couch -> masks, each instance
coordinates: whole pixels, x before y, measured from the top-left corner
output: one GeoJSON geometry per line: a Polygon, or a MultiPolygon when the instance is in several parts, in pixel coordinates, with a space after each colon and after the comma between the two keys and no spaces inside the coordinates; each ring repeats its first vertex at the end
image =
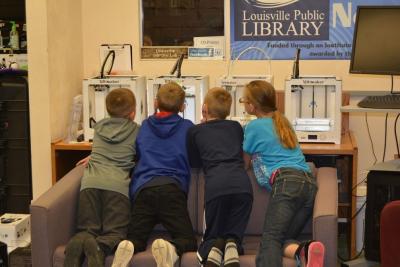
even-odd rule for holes
{"type": "MultiPolygon", "coordinates": [[[[83,171],[82,167],[78,165],[61,179],[51,188],[31,204],[32,261],[34,267],[63,266],[65,245],[74,233],[75,229],[77,203],[80,185],[80,181],[83,171]]],[[[336,168],[324,168],[312,168],[317,178],[319,189],[317,195],[312,219],[303,232],[305,238],[312,238],[320,241],[326,246],[325,261],[325,267],[334,267],[337,263],[337,204],[338,190],[336,168]]],[[[243,243],[245,251],[244,255],[240,256],[240,264],[244,267],[255,266],[255,257],[257,253],[263,226],[264,217],[268,203],[269,195],[267,191],[257,185],[254,175],[250,172],[254,193],[253,207],[243,243]]],[[[188,199],[188,208],[194,229],[200,240],[203,231],[204,179],[202,173],[197,170],[193,170],[188,199]]],[[[147,250],[134,255],[130,262],[130,266],[137,267],[156,267],[155,262],[151,254],[151,242],[157,237],[167,236],[162,227],[157,226],[149,243],[147,250]]],[[[179,266],[190,267],[199,266],[195,251],[183,255],[179,266]]],[[[295,266],[295,260],[283,258],[284,266],[295,266]]],[[[112,255],[106,258],[106,266],[110,266],[112,261],[112,255]]]]}

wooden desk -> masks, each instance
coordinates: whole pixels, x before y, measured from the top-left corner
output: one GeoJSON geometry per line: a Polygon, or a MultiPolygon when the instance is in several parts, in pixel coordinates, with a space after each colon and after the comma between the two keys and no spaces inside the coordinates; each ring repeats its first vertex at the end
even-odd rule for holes
{"type": "Polygon", "coordinates": [[[336,167],[338,170],[338,178],[340,182],[338,184],[339,190],[338,217],[341,222],[346,224],[348,251],[351,254],[346,257],[356,255],[356,220],[352,218],[356,211],[356,198],[353,190],[357,183],[358,146],[354,136],[350,131],[342,136],[341,144],[304,143],[300,145],[307,161],[312,161],[318,166],[327,166],[336,167]]]}
{"type": "Polygon", "coordinates": [[[61,141],[57,142],[53,142],[51,145],[52,169],[52,184],[54,184],[72,169],[73,169],[78,161],[84,158],[89,155],[91,150],[92,144],[88,142],[75,143],[67,144],[61,141]]]}
{"type": "MultiPolygon", "coordinates": [[[[316,166],[330,166],[338,168],[338,175],[340,174],[341,183],[339,185],[339,198],[338,217],[347,220],[349,252],[351,250],[351,255],[355,255],[356,249],[355,243],[356,225],[355,220],[351,220],[356,211],[356,199],[351,192],[357,182],[357,166],[358,150],[356,140],[352,133],[347,133],[342,136],[342,144],[302,143],[301,148],[307,159],[315,162],[316,166]],[[326,159],[333,161],[326,164],[326,159]],[[345,200],[340,200],[342,195],[345,200]]],[[[91,143],[86,143],[66,144],[62,142],[56,142],[52,144],[52,180],[53,184],[74,167],[77,162],[90,154],[91,148],[91,143]]]]}

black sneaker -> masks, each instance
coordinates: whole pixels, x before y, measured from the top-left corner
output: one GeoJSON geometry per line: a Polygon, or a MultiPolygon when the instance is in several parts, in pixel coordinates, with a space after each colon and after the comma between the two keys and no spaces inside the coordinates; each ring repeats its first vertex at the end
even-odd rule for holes
{"type": "Polygon", "coordinates": [[[105,255],[98,245],[94,237],[92,237],[85,240],[83,246],[85,255],[86,255],[88,263],[88,267],[97,267],[104,266],[105,260],[105,255]]]}
{"type": "Polygon", "coordinates": [[[80,267],[83,260],[83,244],[84,240],[76,238],[72,238],[68,243],[65,250],[65,254],[64,267],[80,267]]]}
{"type": "Polygon", "coordinates": [[[79,232],[73,236],[67,245],[65,250],[65,254],[64,267],[80,267],[83,261],[83,244],[86,239],[92,237],[89,233],[85,232],[79,232]]]}

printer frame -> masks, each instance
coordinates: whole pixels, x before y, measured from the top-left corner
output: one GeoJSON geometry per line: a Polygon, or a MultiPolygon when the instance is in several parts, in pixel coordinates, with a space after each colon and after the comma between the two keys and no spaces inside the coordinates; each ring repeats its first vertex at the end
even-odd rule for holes
{"type": "Polygon", "coordinates": [[[306,76],[302,77],[289,79],[285,81],[285,115],[292,124],[298,138],[299,142],[320,143],[331,143],[340,144],[341,140],[341,111],[340,111],[342,99],[341,80],[332,76],[306,76]]]}
{"type": "MultiPolygon", "coordinates": [[[[185,91],[186,95],[186,101],[191,97],[195,98],[194,120],[193,123],[200,123],[202,118],[202,106],[205,95],[208,89],[209,83],[209,76],[193,75],[184,75],[179,78],[175,76],[171,75],[163,75],[152,78],[148,78],[147,83],[147,111],[150,116],[155,113],[154,101],[156,97],[158,89],[164,84],[170,82],[175,82],[181,86],[182,86],[185,91]]],[[[188,103],[186,107],[186,112],[191,111],[188,103]]],[[[181,114],[185,118],[187,118],[185,111],[181,114]]]]}
{"type": "Polygon", "coordinates": [[[108,93],[113,90],[119,88],[126,88],[130,90],[134,93],[136,100],[136,113],[135,120],[139,125],[147,116],[146,93],[146,78],[143,76],[107,76],[103,78],[96,77],[83,80],[83,120],[84,140],[89,141],[93,139],[94,132],[92,122],[94,123],[99,121],[104,118],[108,117],[105,100],[108,93]]]}

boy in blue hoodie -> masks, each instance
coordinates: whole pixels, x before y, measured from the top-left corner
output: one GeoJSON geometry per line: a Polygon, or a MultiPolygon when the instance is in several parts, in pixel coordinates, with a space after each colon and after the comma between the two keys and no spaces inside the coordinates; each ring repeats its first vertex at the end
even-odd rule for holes
{"type": "Polygon", "coordinates": [[[130,225],[128,232],[128,239],[133,243],[135,252],[145,251],[148,238],[156,224],[161,223],[167,230],[171,236],[172,240],[156,239],[152,245],[152,252],[158,267],[173,267],[179,256],[188,251],[196,251],[197,245],[187,208],[187,197],[191,174],[186,149],[186,137],[188,129],[194,124],[190,121],[182,118],[177,114],[184,111],[185,92],[177,83],[167,83],[159,88],[155,101],[155,107],[160,111],[144,120],[136,140],[136,146],[138,162],[132,177],[130,188],[130,197],[133,202],[130,225]]]}

